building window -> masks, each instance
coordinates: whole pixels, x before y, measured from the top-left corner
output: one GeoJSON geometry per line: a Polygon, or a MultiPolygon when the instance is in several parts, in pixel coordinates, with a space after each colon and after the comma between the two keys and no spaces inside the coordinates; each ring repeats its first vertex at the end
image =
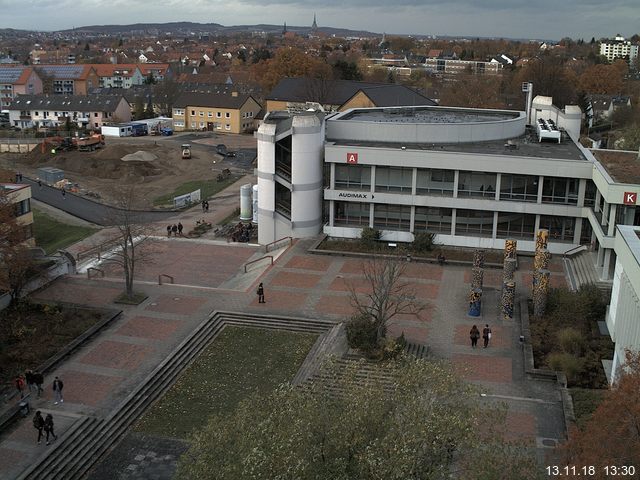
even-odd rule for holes
{"type": "Polygon", "coordinates": [[[204,113],[203,111],[199,111],[199,115],[200,117],[204,117],[204,113]]]}
{"type": "Polygon", "coordinates": [[[227,131],[231,129],[231,128],[230,124],[225,124],[225,130],[227,130],[227,131]]]}
{"type": "Polygon", "coordinates": [[[288,219],[292,218],[291,217],[291,191],[286,187],[281,184],[276,182],[275,185],[275,211],[288,219]]]}
{"type": "Polygon", "coordinates": [[[176,109],[174,115],[179,116],[183,116],[184,114],[184,110],[180,109],[176,109]]]}
{"type": "Polygon", "coordinates": [[[552,216],[540,215],[540,229],[547,229],[549,232],[549,240],[554,241],[570,243],[573,242],[575,223],[575,218],[571,217],[552,216]]]}
{"type": "Polygon", "coordinates": [[[415,212],[414,231],[417,232],[426,231],[432,233],[440,233],[451,234],[452,209],[448,208],[416,207],[415,212]]]}
{"type": "Polygon", "coordinates": [[[216,112],[216,118],[221,118],[221,112],[216,112]]]}
{"type": "Polygon", "coordinates": [[[30,199],[25,199],[25,200],[18,202],[14,205],[14,213],[16,217],[18,217],[26,214],[30,212],[31,211],[30,204],[30,199]]]}
{"type": "Polygon", "coordinates": [[[398,205],[376,204],[374,207],[374,227],[389,230],[410,231],[410,227],[411,207],[407,205],[398,205]]]}
{"type": "Polygon", "coordinates": [[[585,197],[584,202],[584,206],[589,207],[594,207],[595,203],[597,188],[593,180],[589,179],[586,182],[585,197]]]}
{"type": "Polygon", "coordinates": [[[497,238],[516,238],[528,240],[533,240],[534,236],[535,222],[535,215],[504,212],[499,212],[498,216],[497,233],[497,238]]]}
{"type": "Polygon", "coordinates": [[[184,122],[180,121],[174,121],[174,126],[179,127],[184,127],[184,122]]]}
{"type": "Polygon", "coordinates": [[[553,203],[562,204],[577,205],[578,195],[578,188],[579,180],[571,178],[551,177],[545,177],[543,183],[542,203],[553,203]]]}
{"type": "Polygon", "coordinates": [[[456,209],[456,215],[455,236],[473,236],[492,237],[493,225],[493,212],[482,210],[476,210],[456,209]]]}
{"type": "Polygon", "coordinates": [[[453,195],[454,180],[455,172],[452,170],[430,169],[417,169],[417,184],[416,193],[419,195],[431,194],[449,196],[453,195]]]}
{"type": "Polygon", "coordinates": [[[467,171],[459,171],[458,192],[458,196],[467,196],[480,197],[495,198],[495,191],[497,174],[493,173],[473,172],[467,171]]]}
{"type": "Polygon", "coordinates": [[[335,189],[350,190],[364,190],[369,191],[371,186],[371,167],[358,165],[336,164],[335,167],[335,189]]]}
{"type": "Polygon", "coordinates": [[[208,113],[207,111],[207,117],[211,118],[212,116],[213,118],[213,112],[209,111],[208,113]]]}
{"type": "Polygon", "coordinates": [[[501,177],[501,183],[500,200],[522,201],[529,202],[537,202],[538,183],[539,179],[539,176],[521,175],[503,174],[501,177]]]}
{"type": "Polygon", "coordinates": [[[191,110],[191,116],[195,116],[195,110],[191,110]]]}
{"type": "Polygon", "coordinates": [[[204,128],[205,124],[204,122],[200,122],[199,125],[200,128],[204,128]]]}
{"type": "Polygon", "coordinates": [[[230,118],[230,114],[229,112],[225,112],[225,118],[230,118]]]}
{"type": "Polygon", "coordinates": [[[376,192],[398,192],[408,194],[410,194],[412,189],[412,175],[413,169],[409,168],[395,167],[377,167],[375,176],[376,178],[376,192]]]}
{"type": "Polygon", "coordinates": [[[370,204],[366,203],[346,202],[334,202],[335,209],[334,213],[334,225],[338,226],[352,226],[361,227],[369,225],[369,220],[370,204]]]}

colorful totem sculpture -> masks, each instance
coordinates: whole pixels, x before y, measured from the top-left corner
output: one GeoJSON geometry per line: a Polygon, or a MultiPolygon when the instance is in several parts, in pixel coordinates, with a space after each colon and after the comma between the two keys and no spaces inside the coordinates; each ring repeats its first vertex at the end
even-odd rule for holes
{"type": "Polygon", "coordinates": [[[549,232],[545,229],[541,229],[536,234],[536,247],[533,265],[532,294],[534,306],[534,315],[539,316],[543,315],[546,308],[548,294],[549,278],[549,272],[548,268],[551,255],[547,249],[549,232]]]}
{"type": "Polygon", "coordinates": [[[469,301],[469,316],[477,317],[480,316],[481,306],[482,290],[477,288],[476,289],[472,289],[470,294],[469,301]]]}
{"type": "Polygon", "coordinates": [[[511,258],[515,259],[516,258],[517,250],[517,240],[511,239],[507,239],[505,242],[505,246],[504,259],[511,258]]]}
{"type": "Polygon", "coordinates": [[[515,296],[515,282],[513,281],[503,282],[502,296],[501,299],[501,312],[505,320],[513,320],[513,315],[515,296]]]}
{"type": "Polygon", "coordinates": [[[507,239],[505,242],[504,263],[503,272],[503,284],[501,300],[501,311],[504,319],[512,319],[515,297],[515,280],[514,276],[517,265],[517,241],[512,239],[507,239]]]}
{"type": "Polygon", "coordinates": [[[516,270],[517,264],[517,260],[514,258],[508,258],[504,260],[503,277],[503,283],[505,282],[514,281],[514,275],[516,270]]]}
{"type": "Polygon", "coordinates": [[[472,275],[471,286],[472,290],[475,289],[482,289],[483,285],[483,275],[484,271],[483,268],[474,267],[472,270],[472,275]]]}
{"type": "Polygon", "coordinates": [[[537,285],[533,297],[533,306],[534,314],[537,318],[543,316],[546,310],[548,295],[550,274],[550,270],[540,270],[538,273],[537,285]]]}
{"type": "Polygon", "coordinates": [[[482,268],[484,267],[485,255],[485,251],[480,249],[478,249],[474,251],[473,263],[473,267],[476,268],[482,268]]]}

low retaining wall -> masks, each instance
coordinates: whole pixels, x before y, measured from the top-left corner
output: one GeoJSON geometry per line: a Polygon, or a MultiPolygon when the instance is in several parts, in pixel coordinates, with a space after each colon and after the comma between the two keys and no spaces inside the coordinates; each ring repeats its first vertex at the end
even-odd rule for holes
{"type": "Polygon", "coordinates": [[[34,149],[40,145],[40,142],[8,143],[4,142],[0,142],[0,153],[21,153],[25,154],[30,152],[34,149]]]}

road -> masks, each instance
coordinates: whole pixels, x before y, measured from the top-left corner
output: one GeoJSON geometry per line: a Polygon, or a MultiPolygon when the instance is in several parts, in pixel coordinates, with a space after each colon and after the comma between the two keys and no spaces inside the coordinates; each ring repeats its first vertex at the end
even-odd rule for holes
{"type": "MultiPolygon", "coordinates": [[[[101,226],[109,226],[117,224],[119,216],[122,212],[120,209],[99,203],[81,196],[76,195],[68,192],[63,196],[61,190],[43,184],[41,186],[34,180],[23,176],[22,183],[32,186],[32,197],[37,200],[64,211],[77,217],[101,226]]],[[[135,223],[148,223],[159,222],[172,217],[176,216],[177,212],[171,211],[141,211],[136,214],[135,223]]]]}

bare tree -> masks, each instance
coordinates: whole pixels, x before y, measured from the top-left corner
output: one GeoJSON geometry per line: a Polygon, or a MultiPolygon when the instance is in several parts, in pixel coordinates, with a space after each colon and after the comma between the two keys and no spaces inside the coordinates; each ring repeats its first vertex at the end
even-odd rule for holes
{"type": "Polygon", "coordinates": [[[144,248],[146,243],[148,243],[152,229],[141,217],[141,212],[135,210],[137,200],[134,186],[120,192],[110,223],[114,224],[115,230],[113,238],[116,248],[112,255],[105,263],[115,264],[122,268],[125,281],[125,294],[129,299],[134,297],[133,285],[137,267],[145,263],[151,263],[153,251],[149,248],[144,248]]]}
{"type": "Polygon", "coordinates": [[[399,258],[387,258],[375,257],[363,263],[362,270],[367,288],[365,293],[359,294],[353,282],[348,284],[352,306],[356,309],[357,314],[368,317],[375,326],[378,339],[385,336],[387,323],[395,316],[399,314],[419,314],[427,305],[417,300],[415,290],[403,277],[407,264],[399,258]]]}

